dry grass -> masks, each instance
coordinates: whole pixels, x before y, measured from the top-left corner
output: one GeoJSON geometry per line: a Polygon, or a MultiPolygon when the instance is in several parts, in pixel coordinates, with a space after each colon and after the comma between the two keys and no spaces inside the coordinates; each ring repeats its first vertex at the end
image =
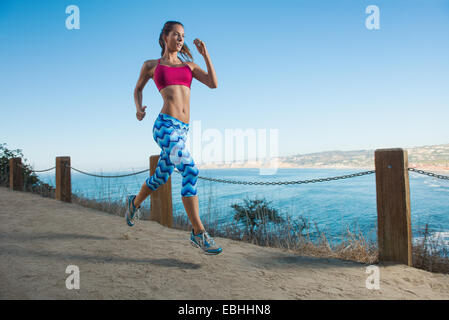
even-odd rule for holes
{"type": "MultiPolygon", "coordinates": [[[[204,226],[213,237],[221,237],[248,242],[256,245],[287,249],[297,252],[302,255],[306,255],[318,257],[334,258],[355,261],[367,264],[373,264],[378,262],[378,254],[376,244],[372,242],[367,241],[361,233],[355,234],[348,231],[343,237],[343,241],[334,245],[326,238],[325,234],[318,231],[312,231],[309,229],[299,229],[293,220],[287,220],[282,223],[276,224],[270,227],[258,229],[252,234],[248,233],[245,227],[235,222],[231,222],[227,224],[218,226],[215,222],[213,225],[205,223],[204,226]]],[[[174,228],[185,230],[190,230],[191,226],[186,215],[179,215],[174,217],[174,228]]]]}
{"type": "Polygon", "coordinates": [[[449,251],[448,244],[439,236],[433,236],[426,223],[424,230],[420,230],[419,234],[422,238],[422,240],[412,246],[412,252],[413,266],[425,270],[432,272],[449,274],[449,251]]]}

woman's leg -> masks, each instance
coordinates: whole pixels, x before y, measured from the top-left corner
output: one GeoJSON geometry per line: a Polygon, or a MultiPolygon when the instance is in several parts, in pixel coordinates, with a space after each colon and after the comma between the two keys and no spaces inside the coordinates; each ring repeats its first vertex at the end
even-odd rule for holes
{"type": "Polygon", "coordinates": [[[185,140],[181,140],[172,152],[172,156],[176,155],[180,158],[174,158],[173,161],[176,167],[182,174],[182,183],[181,194],[184,207],[194,230],[194,233],[197,234],[204,230],[204,227],[200,219],[199,212],[199,204],[197,192],[197,183],[199,171],[194,162],[189,151],[185,146],[185,140]]]}
{"type": "Polygon", "coordinates": [[[175,166],[183,175],[181,194],[184,207],[195,233],[205,230],[199,216],[199,205],[196,186],[198,175],[198,169],[185,145],[187,139],[188,125],[170,118],[161,113],[156,120],[153,129],[153,137],[162,150],[155,173],[142,185],[141,189],[134,201],[135,206],[139,206],[153,191],[166,182],[173,171],[175,166]]]}
{"type": "Polygon", "coordinates": [[[197,196],[183,197],[182,198],[183,204],[189,219],[191,223],[194,230],[194,233],[197,234],[204,230],[204,227],[200,219],[199,214],[199,205],[198,196],[196,195],[197,196]]]}
{"type": "Polygon", "coordinates": [[[142,186],[140,191],[134,200],[134,206],[139,207],[144,200],[154,191],[162,185],[167,182],[174,169],[174,165],[170,161],[168,151],[166,148],[163,148],[160,155],[154,174],[149,177],[142,186]]]}
{"type": "Polygon", "coordinates": [[[176,168],[182,173],[182,187],[181,191],[182,199],[185,209],[194,229],[191,235],[190,240],[193,245],[202,249],[205,253],[214,255],[222,253],[222,247],[217,246],[215,242],[205,230],[201,222],[199,215],[199,208],[196,183],[197,183],[199,171],[194,162],[188,150],[184,148],[181,153],[182,155],[181,163],[176,164],[176,168]]]}
{"type": "Polygon", "coordinates": [[[144,200],[154,191],[150,189],[149,188],[146,184],[146,181],[142,186],[139,193],[138,194],[134,200],[134,205],[137,207],[139,207],[144,200]]]}
{"type": "MultiPolygon", "coordinates": [[[[195,234],[197,234],[205,229],[200,219],[199,214],[199,205],[198,196],[196,195],[194,196],[182,196],[183,205],[194,230],[195,234]]],[[[146,181],[142,186],[140,191],[134,200],[134,206],[139,207],[144,200],[153,192],[147,185],[146,181]]]]}

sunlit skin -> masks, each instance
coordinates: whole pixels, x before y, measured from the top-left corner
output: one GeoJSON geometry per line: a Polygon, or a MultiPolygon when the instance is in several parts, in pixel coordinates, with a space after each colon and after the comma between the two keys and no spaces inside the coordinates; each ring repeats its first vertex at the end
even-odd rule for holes
{"type": "MultiPolygon", "coordinates": [[[[160,90],[164,103],[160,112],[170,115],[185,123],[189,123],[190,117],[190,88],[182,85],[170,85],[160,90]]],[[[180,52],[185,39],[184,28],[180,25],[176,24],[167,36],[163,35],[163,39],[165,43],[165,51],[160,61],[160,64],[176,67],[183,66],[182,62],[178,57],[178,52],[180,52]]],[[[204,42],[197,38],[193,41],[199,53],[204,57],[207,68],[207,72],[203,71],[195,62],[185,62],[192,70],[193,77],[210,88],[217,88],[217,78],[211,60],[204,42]]],[[[148,106],[142,106],[142,92],[149,79],[153,77],[154,71],[157,65],[157,59],[145,61],[141,69],[140,75],[134,91],[134,98],[136,106],[136,117],[140,121],[144,118],[146,114],[145,110],[148,106]]],[[[203,232],[204,228],[199,216],[199,207],[198,196],[182,197],[183,204],[195,233],[203,232]]],[[[143,183],[140,191],[133,202],[138,208],[141,204],[153,191],[143,183]]]]}

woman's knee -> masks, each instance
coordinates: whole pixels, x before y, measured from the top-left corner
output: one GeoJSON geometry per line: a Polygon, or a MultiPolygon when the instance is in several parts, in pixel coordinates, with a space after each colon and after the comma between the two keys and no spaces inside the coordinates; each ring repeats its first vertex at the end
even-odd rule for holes
{"type": "Polygon", "coordinates": [[[162,185],[164,185],[168,180],[174,169],[174,167],[172,166],[162,166],[158,165],[153,175],[146,179],[146,183],[147,187],[154,191],[162,185]]]}
{"type": "Polygon", "coordinates": [[[182,175],[183,177],[182,182],[181,195],[184,197],[194,196],[197,195],[197,183],[199,174],[199,170],[192,160],[192,163],[188,165],[183,166],[182,175]]]}

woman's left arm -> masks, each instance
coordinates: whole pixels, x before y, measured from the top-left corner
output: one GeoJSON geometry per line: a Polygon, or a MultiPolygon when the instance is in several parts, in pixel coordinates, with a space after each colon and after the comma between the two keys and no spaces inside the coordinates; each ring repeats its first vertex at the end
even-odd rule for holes
{"type": "Polygon", "coordinates": [[[216,74],[209,55],[206,47],[203,41],[195,38],[194,42],[199,52],[203,57],[205,61],[207,68],[207,73],[203,70],[196,64],[192,62],[193,66],[193,76],[201,82],[211,88],[217,88],[218,84],[216,74]]]}

